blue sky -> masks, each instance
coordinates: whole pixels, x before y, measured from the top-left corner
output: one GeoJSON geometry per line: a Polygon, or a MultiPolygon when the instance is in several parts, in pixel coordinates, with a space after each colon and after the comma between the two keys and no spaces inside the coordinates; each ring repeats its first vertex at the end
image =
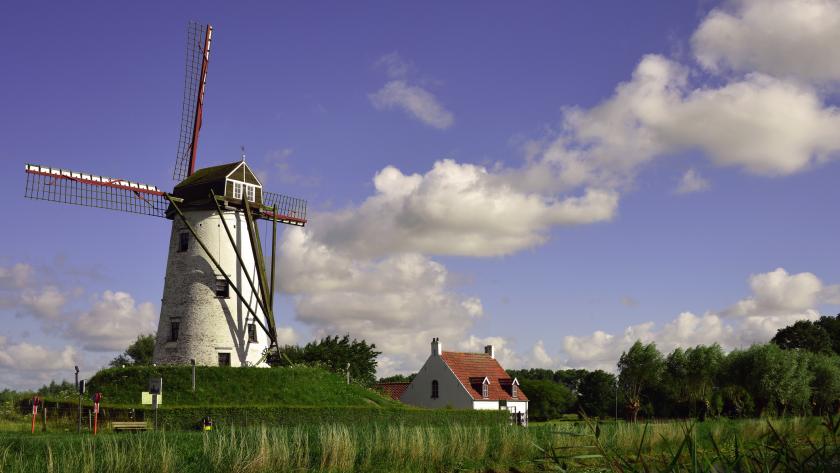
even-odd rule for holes
{"type": "Polygon", "coordinates": [[[837,97],[840,6],[834,1],[725,2],[441,3],[417,5],[326,3],[163,3],[6,3],[0,16],[2,83],[0,90],[0,181],[9,210],[0,269],[0,386],[25,387],[72,375],[73,363],[92,373],[137,334],[156,327],[170,222],[153,218],[23,199],[24,162],[120,177],[170,188],[180,119],[186,22],[194,19],[215,25],[198,166],[236,161],[241,144],[269,190],[307,198],[312,226],[285,231],[280,264],[282,303],[278,317],[286,342],[303,342],[323,334],[344,333],[374,341],[382,349],[381,374],[416,371],[435,335],[450,349],[473,350],[492,342],[507,366],[612,367],[623,349],[638,337],[667,349],[717,341],[728,349],[766,340],[774,330],[795,320],[837,313],[838,291],[836,155],[839,149],[837,97]]]}

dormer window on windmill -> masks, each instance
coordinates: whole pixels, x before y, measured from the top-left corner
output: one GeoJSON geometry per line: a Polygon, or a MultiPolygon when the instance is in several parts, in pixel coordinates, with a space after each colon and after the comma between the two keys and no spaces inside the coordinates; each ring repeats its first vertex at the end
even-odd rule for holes
{"type": "Polygon", "coordinates": [[[229,197],[236,200],[242,200],[253,203],[262,203],[262,187],[259,181],[247,165],[243,161],[226,175],[225,194],[229,197]]]}

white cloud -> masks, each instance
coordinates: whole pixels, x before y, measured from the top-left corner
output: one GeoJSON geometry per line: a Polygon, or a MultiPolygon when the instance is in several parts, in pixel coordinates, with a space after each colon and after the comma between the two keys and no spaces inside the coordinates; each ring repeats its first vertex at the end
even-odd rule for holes
{"type": "Polygon", "coordinates": [[[20,307],[28,314],[34,315],[37,318],[54,320],[59,317],[68,299],[66,294],[54,286],[47,286],[36,290],[28,290],[22,293],[20,299],[20,307]]]}
{"type": "Polygon", "coordinates": [[[622,335],[614,335],[599,330],[588,336],[565,336],[563,343],[563,351],[566,357],[565,363],[570,366],[613,370],[622,352],[627,350],[637,339],[645,343],[655,342],[660,351],[667,353],[678,347],[687,347],[717,343],[727,350],[767,342],[774,336],[777,330],[800,320],[817,320],[819,313],[814,307],[828,300],[821,280],[811,273],[788,274],[784,269],[780,268],[773,271],[750,276],[749,283],[753,294],[718,314],[710,312],[698,316],[690,312],[684,312],[658,329],[652,321],[627,327],[622,335]]]}
{"type": "Polygon", "coordinates": [[[279,346],[289,345],[293,345],[298,343],[300,337],[298,333],[291,327],[280,327],[278,326],[276,330],[277,332],[277,342],[279,346]]]}
{"type": "Polygon", "coordinates": [[[78,355],[76,349],[71,346],[65,346],[63,350],[59,351],[52,350],[39,345],[34,345],[26,342],[8,343],[6,337],[0,337],[0,369],[8,369],[28,371],[51,371],[65,369],[72,369],[77,362],[78,355]]]}
{"type": "Polygon", "coordinates": [[[835,0],[740,0],[729,3],[730,8],[716,8],[707,15],[692,37],[692,43],[697,59],[703,66],[712,71],[734,70],[740,72],[760,72],[780,77],[791,77],[808,81],[823,82],[840,80],[840,14],[840,3],[835,0]]]}
{"type": "Polygon", "coordinates": [[[451,127],[454,122],[454,115],[444,107],[432,93],[419,86],[409,84],[403,80],[392,80],[387,83],[378,91],[369,95],[370,100],[374,107],[380,110],[387,110],[395,108],[399,108],[424,123],[435,128],[444,129],[451,127]]]}
{"type": "Polygon", "coordinates": [[[17,263],[10,267],[0,267],[0,288],[24,288],[31,282],[34,272],[32,265],[21,263],[17,263]]]}
{"type": "Polygon", "coordinates": [[[376,193],[364,201],[359,207],[320,216],[313,231],[320,240],[340,250],[364,257],[376,257],[400,252],[476,256],[491,256],[508,254],[543,243],[550,228],[556,225],[579,225],[611,220],[617,210],[618,196],[615,192],[588,188],[582,195],[558,198],[523,192],[503,182],[480,166],[444,160],[435,163],[433,168],[425,174],[406,175],[389,165],[374,177],[376,193]]]}
{"type": "Polygon", "coordinates": [[[770,176],[792,174],[824,161],[840,152],[840,112],[835,108],[824,105],[814,88],[755,73],[718,87],[690,87],[688,69],[661,56],[649,54],[640,61],[630,81],[618,85],[610,98],[590,109],[566,108],[561,133],[553,139],[528,143],[526,149],[528,160],[522,168],[502,170],[501,174],[511,186],[540,192],[572,189],[584,186],[617,189],[631,182],[640,167],[656,158],[687,150],[700,149],[717,165],[740,167],[751,173],[770,176]]]}
{"type": "Polygon", "coordinates": [[[400,56],[397,52],[392,52],[382,56],[376,61],[375,66],[376,67],[384,68],[389,78],[394,79],[403,79],[408,77],[415,69],[414,65],[400,56]]]}
{"type": "Polygon", "coordinates": [[[709,189],[709,182],[697,173],[695,169],[691,168],[684,173],[677,186],[675,192],[679,194],[685,194],[703,191],[709,189]]]}
{"type": "Polygon", "coordinates": [[[813,308],[820,302],[820,296],[824,288],[822,283],[816,275],[806,272],[790,275],[784,268],[778,268],[770,272],[751,275],[749,279],[749,284],[753,295],[738,302],[726,311],[727,314],[741,316],[761,316],[787,314],[804,312],[813,308]]]}
{"type": "Polygon", "coordinates": [[[117,351],[124,350],[138,335],[156,332],[158,317],[158,311],[152,303],[135,304],[134,298],[130,294],[123,292],[104,291],[100,296],[96,297],[90,310],[84,312],[68,326],[68,334],[83,344],[84,349],[94,351],[117,351]]]}
{"type": "Polygon", "coordinates": [[[386,373],[388,365],[392,369],[413,368],[428,355],[428,342],[434,337],[451,340],[461,339],[477,317],[482,317],[483,311],[480,300],[459,295],[450,290],[448,272],[444,266],[416,253],[401,253],[379,260],[354,260],[317,241],[306,230],[288,231],[282,243],[279,280],[284,292],[294,295],[297,319],[313,328],[316,336],[347,333],[374,343],[385,354],[380,373],[386,373]]]}

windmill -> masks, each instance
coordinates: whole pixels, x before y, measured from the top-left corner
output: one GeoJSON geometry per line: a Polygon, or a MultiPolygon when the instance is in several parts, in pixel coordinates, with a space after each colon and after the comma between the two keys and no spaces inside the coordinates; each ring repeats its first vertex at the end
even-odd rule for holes
{"type": "Polygon", "coordinates": [[[154,356],[155,363],[213,365],[229,366],[265,365],[266,357],[278,347],[274,312],[275,252],[278,223],[301,226],[306,224],[306,204],[304,200],[264,191],[258,178],[245,162],[244,152],[240,161],[196,170],[197,149],[202,119],[206,78],[213,27],[192,22],[188,25],[186,73],[180,136],[173,177],[177,183],[171,193],[157,187],[128,180],[26,163],[26,198],[95,207],[165,218],[172,220],[165,281],[154,356]],[[257,224],[258,219],[271,224],[271,260],[267,271],[257,224]]]}

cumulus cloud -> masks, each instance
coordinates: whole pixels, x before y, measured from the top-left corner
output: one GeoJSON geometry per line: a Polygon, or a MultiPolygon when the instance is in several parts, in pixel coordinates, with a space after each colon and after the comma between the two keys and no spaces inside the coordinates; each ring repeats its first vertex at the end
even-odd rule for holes
{"type": "Polygon", "coordinates": [[[702,22],[692,37],[692,44],[698,62],[711,71],[760,72],[779,77],[790,77],[806,81],[823,82],[840,80],[840,49],[836,48],[840,41],[840,3],[835,0],[737,0],[724,7],[713,9],[702,22]]]}
{"type": "Polygon", "coordinates": [[[563,342],[563,351],[567,358],[565,363],[571,366],[614,370],[621,353],[626,350],[637,340],[647,343],[654,342],[661,351],[669,352],[678,347],[687,347],[717,343],[727,350],[766,342],[773,337],[778,329],[800,320],[816,320],[819,316],[816,306],[827,301],[834,286],[826,286],[812,273],[789,274],[782,267],[772,271],[749,276],[749,285],[752,292],[751,296],[718,313],[710,312],[700,315],[685,311],[659,328],[652,321],[629,326],[619,335],[598,331],[586,336],[565,336],[563,342]]]}
{"type": "Polygon", "coordinates": [[[835,131],[840,125],[840,111],[825,105],[812,87],[755,73],[718,87],[692,87],[688,81],[689,71],[679,64],[659,55],[647,55],[640,61],[630,81],[618,85],[610,98],[590,109],[572,108],[565,109],[561,133],[553,139],[530,142],[526,147],[528,162],[522,168],[505,170],[504,174],[511,185],[539,191],[555,191],[588,185],[604,188],[620,188],[631,182],[640,167],[659,157],[687,150],[701,150],[717,165],[739,167],[751,173],[772,176],[793,174],[836,155],[840,147],[840,136],[835,131]]]}
{"type": "Polygon", "coordinates": [[[482,316],[483,310],[480,300],[460,295],[451,290],[448,272],[444,266],[417,253],[402,253],[378,260],[360,260],[351,258],[316,240],[306,230],[288,231],[282,244],[280,266],[282,272],[279,281],[284,292],[294,295],[297,319],[312,327],[317,336],[346,333],[372,342],[387,355],[382,362],[383,367],[413,367],[428,355],[428,344],[432,337],[454,340],[463,338],[475,319],[482,316]]]}
{"type": "Polygon", "coordinates": [[[33,267],[31,265],[22,263],[17,263],[9,267],[0,267],[0,288],[4,289],[17,288],[25,288],[32,279],[34,271],[33,267]]]}
{"type": "Polygon", "coordinates": [[[709,185],[708,181],[697,173],[695,169],[690,168],[682,176],[675,190],[676,193],[681,194],[700,192],[708,189],[709,185]]]}
{"type": "Polygon", "coordinates": [[[62,311],[68,299],[66,294],[58,288],[54,286],[47,286],[36,290],[27,290],[21,294],[20,303],[21,308],[25,313],[33,315],[37,318],[54,320],[58,318],[62,311]]]}
{"type": "Polygon", "coordinates": [[[611,190],[589,189],[579,196],[556,197],[524,192],[497,180],[485,167],[445,160],[436,162],[431,170],[425,174],[406,175],[391,165],[385,168],[374,177],[375,194],[364,201],[359,207],[318,217],[320,222],[314,231],[320,240],[329,245],[363,257],[374,257],[400,252],[414,252],[444,255],[491,256],[508,254],[543,243],[550,228],[557,225],[577,225],[608,221],[615,215],[619,196],[611,190]]]}
{"type": "Polygon", "coordinates": [[[74,365],[80,364],[82,359],[79,352],[72,346],[66,346],[56,349],[26,342],[12,342],[6,337],[0,335],[0,388],[35,388],[54,379],[66,379],[73,369],[74,365]]]}
{"type": "Polygon", "coordinates": [[[388,82],[378,91],[369,95],[370,100],[374,107],[380,110],[387,110],[395,108],[401,109],[409,115],[434,128],[443,129],[451,127],[454,122],[454,115],[442,105],[432,93],[419,86],[409,84],[402,80],[394,80],[388,82]]]}
{"type": "Polygon", "coordinates": [[[94,299],[92,307],[78,316],[68,327],[68,334],[83,344],[84,349],[94,351],[117,351],[125,349],[138,335],[156,332],[158,317],[158,312],[154,305],[148,302],[136,304],[134,299],[130,294],[123,292],[105,291],[94,299]]]}

